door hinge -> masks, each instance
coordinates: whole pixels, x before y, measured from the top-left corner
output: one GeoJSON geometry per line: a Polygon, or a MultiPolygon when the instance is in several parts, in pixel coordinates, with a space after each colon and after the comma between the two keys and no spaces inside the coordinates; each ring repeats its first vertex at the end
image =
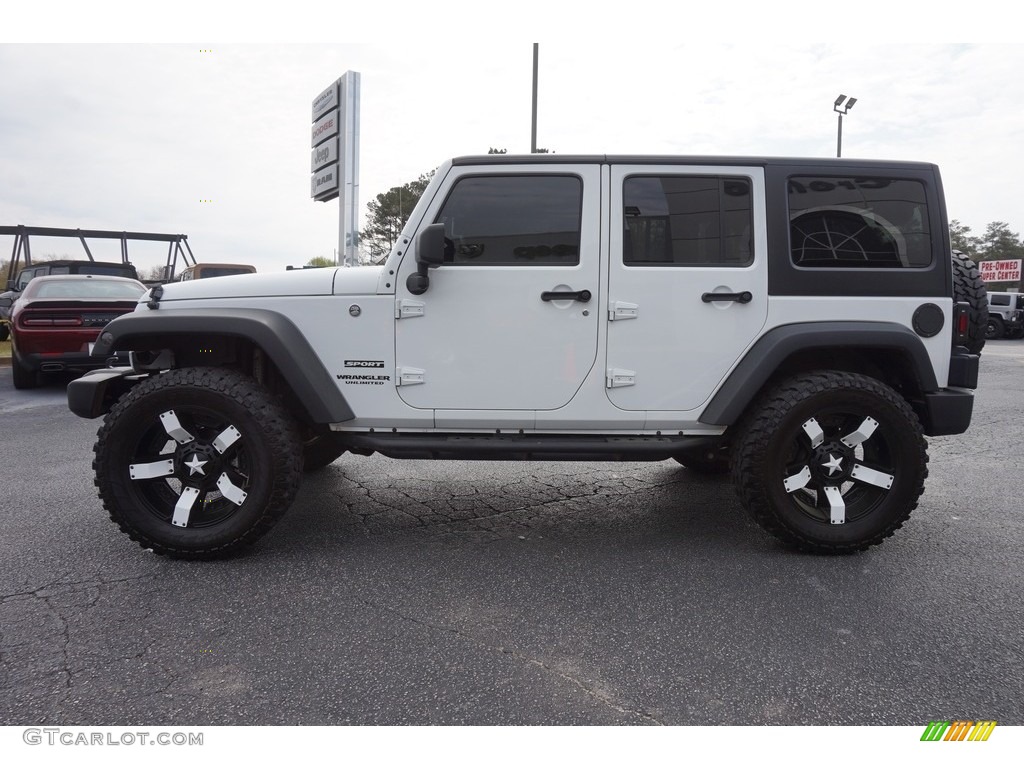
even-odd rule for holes
{"type": "Polygon", "coordinates": [[[396,376],[397,386],[407,386],[425,383],[425,370],[406,367],[398,367],[396,371],[396,376]]]}
{"type": "Polygon", "coordinates": [[[606,377],[607,388],[612,388],[630,386],[635,385],[635,371],[616,368],[608,368],[606,377]]]}
{"type": "Polygon", "coordinates": [[[398,319],[413,317],[420,317],[424,315],[425,307],[425,303],[418,301],[406,299],[396,299],[395,318],[398,319]]]}
{"type": "Polygon", "coordinates": [[[639,309],[638,305],[633,303],[617,301],[614,301],[609,304],[609,321],[633,319],[637,318],[639,309]]]}

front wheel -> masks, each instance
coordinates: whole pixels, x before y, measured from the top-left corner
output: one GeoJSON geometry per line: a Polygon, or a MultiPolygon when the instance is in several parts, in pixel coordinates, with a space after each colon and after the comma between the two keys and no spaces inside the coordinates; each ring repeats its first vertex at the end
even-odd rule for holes
{"type": "Polygon", "coordinates": [[[783,382],[762,397],[740,429],[733,457],[733,480],[744,506],[763,528],[781,540],[800,549],[820,553],[844,553],[863,550],[884,540],[903,524],[917,504],[927,472],[927,446],[917,416],[902,397],[885,384],[861,374],[825,371],[803,374],[783,382]]]}
{"type": "Polygon", "coordinates": [[[271,528],[292,503],[300,483],[303,447],[293,420],[277,399],[251,378],[229,369],[187,368],[159,374],[135,386],[111,409],[98,433],[94,464],[99,495],[112,520],[137,543],[159,554],[180,558],[205,559],[230,555],[248,545],[271,528]]]}

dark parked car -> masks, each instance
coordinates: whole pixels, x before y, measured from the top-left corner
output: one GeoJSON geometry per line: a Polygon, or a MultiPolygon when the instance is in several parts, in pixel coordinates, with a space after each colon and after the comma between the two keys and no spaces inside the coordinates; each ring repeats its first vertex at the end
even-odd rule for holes
{"type": "Polygon", "coordinates": [[[14,279],[13,274],[15,265],[12,261],[11,272],[4,292],[0,294],[0,341],[6,340],[9,334],[10,314],[10,304],[2,300],[10,297],[12,305],[20,297],[21,293],[30,282],[37,277],[53,275],[83,275],[88,274],[114,276],[137,279],[138,275],[135,267],[131,263],[101,262],[89,260],[77,260],[70,259],[41,262],[20,270],[14,279]]]}
{"type": "MultiPolygon", "coordinates": [[[[97,275],[62,275],[37,277],[31,280],[11,307],[12,370],[14,386],[20,390],[37,386],[39,373],[68,371],[79,373],[106,366],[106,358],[96,358],[91,355],[93,345],[102,330],[111,320],[134,309],[139,299],[148,290],[141,282],[132,279],[97,275]]],[[[8,297],[0,302],[11,302],[8,297]]]]}

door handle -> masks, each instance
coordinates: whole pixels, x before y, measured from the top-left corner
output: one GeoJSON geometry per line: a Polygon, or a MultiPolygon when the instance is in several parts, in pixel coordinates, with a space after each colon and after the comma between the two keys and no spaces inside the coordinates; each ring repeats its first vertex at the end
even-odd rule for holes
{"type": "Polygon", "coordinates": [[[752,294],[749,290],[737,293],[704,293],[701,298],[704,303],[708,303],[720,301],[730,301],[737,302],[741,304],[746,304],[752,301],[752,294]]]}
{"type": "Polygon", "coordinates": [[[585,289],[580,291],[548,291],[542,292],[541,297],[542,301],[571,300],[587,303],[592,299],[592,293],[585,289]]]}

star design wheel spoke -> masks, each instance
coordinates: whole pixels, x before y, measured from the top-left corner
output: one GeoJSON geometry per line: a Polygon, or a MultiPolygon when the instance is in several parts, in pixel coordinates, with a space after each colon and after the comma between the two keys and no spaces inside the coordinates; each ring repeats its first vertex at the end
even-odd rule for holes
{"type": "Polygon", "coordinates": [[[812,417],[801,426],[811,442],[811,448],[817,448],[824,440],[824,432],[816,419],[812,417]]]}
{"type": "Polygon", "coordinates": [[[806,487],[810,481],[812,476],[809,466],[805,465],[799,472],[789,477],[784,479],[783,484],[787,493],[792,493],[806,487]]]}
{"type": "Polygon", "coordinates": [[[193,506],[201,493],[199,489],[189,486],[185,486],[182,490],[174,509],[171,524],[178,527],[187,527],[193,506]]]}
{"type": "Polygon", "coordinates": [[[846,512],[845,501],[839,487],[835,486],[825,486],[823,489],[829,503],[830,511],[830,520],[831,524],[841,524],[845,523],[845,516],[846,512]]]}
{"type": "Polygon", "coordinates": [[[178,443],[183,445],[193,441],[195,439],[181,424],[174,410],[170,410],[160,414],[160,419],[163,427],[167,434],[178,443]]]}
{"type": "Polygon", "coordinates": [[[895,479],[894,475],[888,474],[860,464],[855,464],[850,475],[854,479],[887,490],[891,488],[895,479]]]}
{"type": "Polygon", "coordinates": [[[132,480],[143,480],[171,476],[174,472],[174,460],[163,460],[154,462],[129,465],[129,475],[132,480]]]}
{"type": "Polygon", "coordinates": [[[228,425],[213,441],[213,446],[220,454],[224,454],[226,450],[242,437],[241,433],[232,425],[228,425]]]}
{"type": "Polygon", "coordinates": [[[217,487],[223,497],[235,504],[240,506],[246,499],[247,493],[233,483],[226,472],[221,474],[217,481],[217,487]]]}
{"type": "Polygon", "coordinates": [[[870,438],[878,426],[878,422],[874,419],[870,417],[866,417],[855,431],[842,438],[843,444],[851,448],[858,446],[870,438]]]}

